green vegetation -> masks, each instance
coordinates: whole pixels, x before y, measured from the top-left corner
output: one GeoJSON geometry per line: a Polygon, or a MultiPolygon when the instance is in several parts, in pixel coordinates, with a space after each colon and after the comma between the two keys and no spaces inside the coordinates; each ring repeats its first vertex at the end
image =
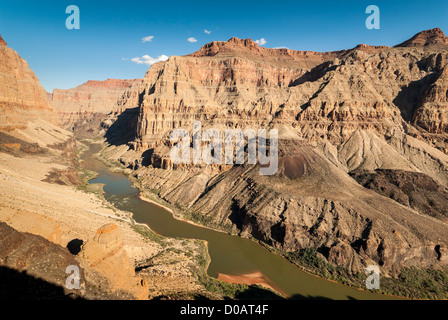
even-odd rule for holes
{"type": "Polygon", "coordinates": [[[78,190],[79,190],[90,193],[95,193],[100,198],[104,200],[103,193],[103,185],[101,184],[89,184],[89,181],[97,177],[98,173],[85,169],[82,165],[81,163],[78,159],[77,163],[77,167],[76,168],[78,177],[81,182],[81,184],[77,186],[78,190]]]}
{"type": "Polygon", "coordinates": [[[81,157],[88,149],[87,147],[81,144],[77,147],[75,155],[76,155],[76,169],[80,182],[81,180],[81,186],[80,184],[79,189],[86,191],[87,191],[89,184],[89,180],[96,178],[98,174],[96,172],[88,170],[83,167],[81,157]]]}
{"type": "Polygon", "coordinates": [[[81,145],[76,152],[76,168],[77,174],[81,183],[81,184],[77,186],[77,189],[87,193],[91,193],[95,194],[98,198],[102,200],[104,207],[111,209],[116,212],[118,210],[114,206],[107,202],[104,196],[103,184],[97,183],[92,184],[88,182],[97,177],[98,173],[88,170],[84,168],[80,159],[81,155],[88,149],[86,147],[81,145]]]}
{"type": "Polygon", "coordinates": [[[155,242],[159,244],[163,247],[166,247],[167,245],[164,237],[157,234],[144,225],[143,225],[135,223],[131,224],[131,226],[134,231],[140,234],[151,241],[155,242]]]}
{"type": "MultiPolygon", "coordinates": [[[[109,146],[108,144],[104,145],[103,143],[103,148],[98,152],[97,157],[102,163],[109,167],[109,169],[113,172],[123,172],[127,169],[123,164],[118,161],[111,159],[107,156],[106,151],[109,146]]],[[[129,175],[128,176],[131,181],[135,182],[137,180],[129,175]]]]}
{"type": "Polygon", "coordinates": [[[291,262],[305,270],[305,271],[326,279],[332,280],[337,282],[355,287],[364,288],[361,286],[362,280],[365,280],[366,276],[362,277],[364,275],[358,274],[355,277],[348,269],[339,266],[337,267],[329,263],[319,255],[316,249],[312,248],[307,248],[302,250],[290,253],[280,252],[280,254],[286,257],[291,262]]]}
{"type": "MultiPolygon", "coordinates": [[[[397,277],[388,277],[382,276],[380,279],[380,289],[374,291],[378,293],[393,295],[416,299],[448,299],[448,270],[423,269],[415,267],[403,268],[397,277]]],[[[284,253],[282,254],[295,264],[302,267],[306,271],[326,279],[332,280],[361,289],[365,289],[365,281],[367,277],[364,273],[359,272],[354,274],[347,269],[342,267],[337,267],[327,262],[319,256],[317,250],[308,248],[294,253],[284,253]]]]}
{"type": "Polygon", "coordinates": [[[306,248],[306,249],[288,254],[289,255],[289,259],[293,261],[302,265],[306,265],[310,267],[319,269],[330,268],[333,266],[329,264],[326,261],[319,257],[316,250],[312,248],[306,248]]]}
{"type": "Polygon", "coordinates": [[[411,267],[409,268],[404,268],[401,272],[398,278],[381,278],[381,292],[391,294],[398,295],[415,299],[448,299],[448,270],[422,269],[415,267],[411,267]]]}
{"type": "Polygon", "coordinates": [[[196,223],[206,226],[209,226],[213,224],[213,219],[209,216],[190,211],[184,211],[183,214],[184,218],[193,222],[196,223]]]}
{"type": "Polygon", "coordinates": [[[77,169],[77,173],[80,180],[83,185],[88,184],[88,181],[93,179],[97,177],[98,174],[95,172],[85,169],[82,167],[78,167],[77,169]]]}

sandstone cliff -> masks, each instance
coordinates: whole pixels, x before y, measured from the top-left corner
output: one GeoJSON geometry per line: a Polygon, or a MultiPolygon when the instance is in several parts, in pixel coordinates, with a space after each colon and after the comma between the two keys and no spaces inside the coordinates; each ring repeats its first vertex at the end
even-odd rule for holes
{"type": "Polygon", "coordinates": [[[104,81],[89,81],[75,88],[65,90],[59,89],[55,89],[51,96],[51,105],[57,114],[59,121],[63,127],[75,132],[78,136],[83,135],[92,137],[99,134],[99,125],[106,115],[112,112],[117,105],[117,100],[122,94],[124,90],[133,84],[137,80],[128,80],[108,79],[104,81]]]}
{"type": "Polygon", "coordinates": [[[0,37],[0,130],[12,130],[16,128],[25,128],[28,122],[39,118],[52,122],[53,118],[50,105],[47,99],[47,94],[43,87],[41,86],[37,77],[30,69],[26,61],[19,56],[16,51],[8,47],[5,41],[0,37]]]}
{"type": "Polygon", "coordinates": [[[147,299],[148,295],[148,286],[142,279],[135,277],[135,273],[134,266],[127,254],[124,248],[123,235],[119,227],[115,224],[107,224],[98,229],[94,237],[86,242],[81,249],[80,255],[90,268],[98,272],[107,278],[114,289],[125,290],[131,292],[137,297],[141,299],[147,299]]]}

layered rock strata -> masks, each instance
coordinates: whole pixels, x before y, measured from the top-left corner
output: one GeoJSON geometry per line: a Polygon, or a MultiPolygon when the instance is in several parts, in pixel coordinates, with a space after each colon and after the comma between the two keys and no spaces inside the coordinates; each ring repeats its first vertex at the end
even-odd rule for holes
{"type": "Polygon", "coordinates": [[[100,128],[99,124],[104,120],[105,116],[112,112],[117,105],[117,100],[122,94],[124,90],[133,84],[137,80],[108,79],[104,81],[89,81],[73,89],[55,89],[51,96],[51,106],[57,113],[58,119],[63,127],[75,132],[78,136],[82,135],[91,137],[100,135],[100,128]]]}
{"type": "Polygon", "coordinates": [[[22,129],[26,127],[28,122],[38,118],[53,122],[55,121],[52,114],[50,105],[47,99],[47,94],[34,73],[29,67],[26,61],[19,56],[17,52],[7,46],[7,44],[0,35],[0,130],[6,130],[10,131],[18,128],[22,129]]]}

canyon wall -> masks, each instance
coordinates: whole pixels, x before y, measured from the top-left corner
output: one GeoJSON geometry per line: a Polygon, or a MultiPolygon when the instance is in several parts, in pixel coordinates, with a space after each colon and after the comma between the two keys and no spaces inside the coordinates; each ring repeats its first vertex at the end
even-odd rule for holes
{"type": "Polygon", "coordinates": [[[16,51],[8,47],[6,42],[0,35],[0,130],[13,130],[16,128],[25,128],[28,122],[38,118],[54,122],[54,120],[50,105],[47,99],[47,94],[33,71],[31,71],[26,61],[19,56],[16,51]]]}
{"type": "Polygon", "coordinates": [[[51,105],[57,114],[58,120],[63,127],[71,131],[75,131],[77,135],[92,136],[96,136],[101,135],[98,130],[102,120],[117,107],[117,101],[125,89],[132,85],[137,80],[108,79],[104,81],[89,81],[75,88],[69,89],[54,89],[51,98],[51,105]]]}

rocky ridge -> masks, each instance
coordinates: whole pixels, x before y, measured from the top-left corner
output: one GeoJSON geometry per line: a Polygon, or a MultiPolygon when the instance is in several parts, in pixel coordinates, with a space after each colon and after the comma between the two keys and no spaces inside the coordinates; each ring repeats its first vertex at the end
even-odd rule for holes
{"type": "Polygon", "coordinates": [[[410,39],[396,46],[398,47],[424,47],[437,45],[438,46],[448,46],[448,38],[443,32],[440,28],[433,28],[435,29],[426,30],[419,33],[414,36],[410,39]]]}

